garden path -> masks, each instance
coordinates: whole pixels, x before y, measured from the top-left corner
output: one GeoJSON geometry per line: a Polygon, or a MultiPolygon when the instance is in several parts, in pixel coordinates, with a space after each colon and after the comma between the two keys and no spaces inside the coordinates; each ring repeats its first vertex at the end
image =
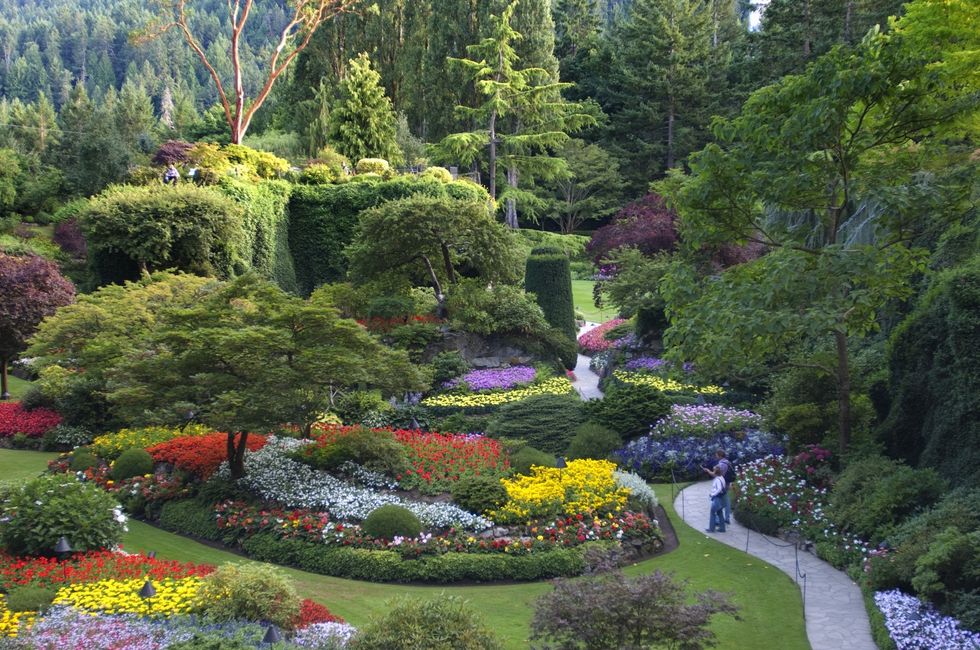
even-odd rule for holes
{"type": "MultiPolygon", "coordinates": [[[[781,570],[797,581],[803,591],[807,635],[813,650],[876,650],[860,589],[847,575],[808,552],[801,551],[797,554],[795,545],[752,531],[733,521],[724,533],[704,533],[709,537],[730,546],[744,550],[781,570]],[[807,577],[797,579],[798,571],[807,577]]],[[[710,502],[709,498],[710,482],[700,481],[679,492],[674,504],[676,510],[687,524],[701,531],[705,530],[709,519],[710,502]]]]}
{"type": "MultiPolygon", "coordinates": [[[[576,367],[573,371],[576,379],[572,383],[575,390],[579,393],[583,400],[600,399],[604,396],[598,385],[600,377],[590,369],[590,364],[591,358],[582,354],[578,354],[576,367]]],[[[598,326],[598,323],[586,322],[579,330],[578,335],[580,336],[585,333],[598,326]]]]}

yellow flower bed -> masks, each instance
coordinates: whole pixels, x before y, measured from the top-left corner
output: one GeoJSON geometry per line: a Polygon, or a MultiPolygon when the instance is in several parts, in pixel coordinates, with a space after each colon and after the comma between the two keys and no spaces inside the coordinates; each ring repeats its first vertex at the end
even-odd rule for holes
{"type": "Polygon", "coordinates": [[[13,612],[7,609],[4,597],[0,594],[0,639],[5,638],[12,638],[16,637],[21,629],[26,629],[32,626],[36,617],[36,612],[13,612]]]}
{"type": "Polygon", "coordinates": [[[180,579],[167,579],[152,582],[157,594],[145,599],[138,594],[146,581],[141,579],[127,580],[104,580],[96,582],[74,584],[59,589],[53,603],[67,605],[90,612],[98,612],[110,614],[134,614],[142,616],[157,616],[164,617],[189,613],[193,610],[192,604],[202,584],[202,579],[196,576],[180,579]]]}
{"type": "Polygon", "coordinates": [[[673,379],[645,373],[639,373],[617,370],[613,373],[615,378],[629,384],[650,386],[663,392],[693,392],[701,394],[721,395],[725,392],[722,387],[714,385],[699,386],[692,384],[686,384],[673,379]]]}
{"type": "Polygon", "coordinates": [[[631,490],[617,485],[614,477],[615,463],[603,460],[581,459],[570,461],[565,469],[536,466],[532,467],[530,476],[520,475],[501,481],[508,494],[508,502],[500,509],[489,514],[494,521],[515,522],[559,515],[595,514],[621,511],[626,505],[631,490]]]}
{"type": "Polygon", "coordinates": [[[211,428],[200,425],[190,425],[184,428],[158,426],[135,429],[126,429],[96,437],[91,444],[93,450],[99,457],[109,460],[117,458],[122,452],[134,447],[144,449],[159,443],[166,442],[178,437],[189,436],[201,436],[212,432],[211,428]]]}
{"type": "Polygon", "coordinates": [[[477,407],[497,406],[507,403],[523,400],[533,396],[542,395],[560,395],[572,392],[573,388],[567,377],[558,376],[540,383],[521,388],[494,393],[452,394],[437,395],[425,398],[420,403],[425,406],[470,408],[477,407]]]}

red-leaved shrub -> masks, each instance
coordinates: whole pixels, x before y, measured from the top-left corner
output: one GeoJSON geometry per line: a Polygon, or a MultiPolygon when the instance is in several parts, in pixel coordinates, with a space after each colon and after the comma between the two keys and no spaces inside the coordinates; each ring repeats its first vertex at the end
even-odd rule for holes
{"type": "Polygon", "coordinates": [[[65,253],[77,258],[84,258],[87,253],[87,243],[76,218],[72,218],[67,221],[57,224],[54,229],[53,240],[65,253]]]}
{"type": "Polygon", "coordinates": [[[61,423],[61,417],[57,412],[43,408],[28,410],[24,409],[19,402],[2,402],[0,406],[0,437],[8,437],[18,434],[23,434],[29,437],[40,437],[49,430],[61,423]]]}
{"type": "MultiPolygon", "coordinates": [[[[185,436],[152,446],[147,450],[156,462],[163,462],[172,464],[178,469],[189,472],[202,479],[210,477],[227,458],[227,433],[216,432],[202,436],[185,436]]],[[[252,433],[247,436],[246,448],[251,451],[257,451],[266,444],[266,436],[252,433]]]]}
{"type": "Polygon", "coordinates": [[[673,250],[679,238],[676,228],[676,213],[667,207],[663,198],[655,194],[649,194],[644,197],[623,207],[615,216],[610,224],[596,230],[585,249],[598,265],[615,250],[626,247],[634,247],[646,254],[673,250]]]}

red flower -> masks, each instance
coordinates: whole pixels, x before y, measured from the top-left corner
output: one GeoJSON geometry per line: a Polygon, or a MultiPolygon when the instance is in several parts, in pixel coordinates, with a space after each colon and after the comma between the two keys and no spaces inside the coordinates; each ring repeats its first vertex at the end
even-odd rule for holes
{"type": "Polygon", "coordinates": [[[61,423],[61,417],[57,412],[43,408],[28,410],[24,409],[19,402],[2,402],[0,406],[0,438],[12,436],[18,434],[23,434],[29,437],[39,437],[61,423]]]}

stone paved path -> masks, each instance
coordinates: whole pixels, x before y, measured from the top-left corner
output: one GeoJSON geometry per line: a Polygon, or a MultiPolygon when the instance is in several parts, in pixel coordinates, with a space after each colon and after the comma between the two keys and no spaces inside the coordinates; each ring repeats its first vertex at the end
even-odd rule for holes
{"type": "MultiPolygon", "coordinates": [[[[796,560],[798,556],[800,573],[806,574],[804,598],[807,636],[813,650],[876,650],[859,587],[845,574],[808,552],[794,553],[795,545],[749,530],[734,521],[726,529],[725,533],[702,533],[707,536],[745,552],[748,539],[748,553],[762,559],[796,579],[797,575],[796,560]]],[[[685,522],[699,531],[705,531],[708,524],[710,503],[709,499],[710,481],[701,481],[680,492],[675,501],[675,508],[685,522]]],[[[798,581],[802,590],[805,584],[801,577],[798,581]]]]}
{"type": "MultiPolygon", "coordinates": [[[[600,378],[589,367],[591,358],[580,353],[577,358],[577,364],[574,370],[576,381],[572,382],[575,389],[579,393],[583,400],[596,399],[600,399],[604,396],[598,386],[600,378]]],[[[580,336],[585,333],[598,326],[597,323],[586,322],[579,330],[578,335],[580,336]]]]}

